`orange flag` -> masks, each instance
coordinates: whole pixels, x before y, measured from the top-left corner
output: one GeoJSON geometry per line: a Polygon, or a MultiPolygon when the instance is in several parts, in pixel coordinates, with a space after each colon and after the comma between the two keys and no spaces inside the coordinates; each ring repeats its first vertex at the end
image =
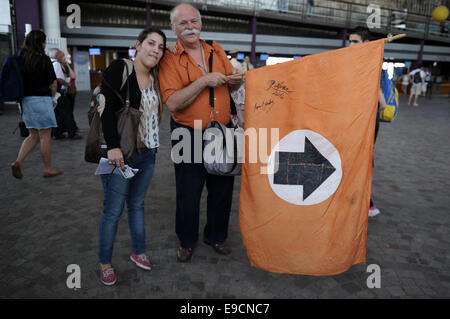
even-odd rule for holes
{"type": "Polygon", "coordinates": [[[245,142],[245,161],[243,165],[240,198],[239,222],[244,244],[252,265],[272,272],[313,275],[331,275],[341,273],[349,269],[352,265],[366,261],[366,247],[368,212],[371,189],[374,134],[380,85],[380,78],[385,40],[378,40],[354,46],[309,56],[293,61],[252,70],[246,73],[245,142]],[[271,136],[266,142],[260,137],[265,127],[269,133],[278,130],[278,142],[271,146],[271,136]],[[267,161],[260,154],[255,163],[250,160],[256,143],[259,149],[267,147],[267,161]],[[249,130],[256,130],[258,138],[250,140],[249,130]]]}

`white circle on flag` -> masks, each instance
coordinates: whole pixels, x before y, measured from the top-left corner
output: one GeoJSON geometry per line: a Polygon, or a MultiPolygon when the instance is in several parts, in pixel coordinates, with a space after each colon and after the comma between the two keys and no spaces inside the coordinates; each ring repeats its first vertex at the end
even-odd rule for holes
{"type": "Polygon", "coordinates": [[[342,172],[341,159],[338,151],[331,142],[319,134],[309,130],[296,130],[287,135],[275,146],[270,155],[267,168],[269,182],[271,187],[278,197],[290,203],[297,205],[315,205],[329,198],[337,189],[342,178],[342,172]]]}

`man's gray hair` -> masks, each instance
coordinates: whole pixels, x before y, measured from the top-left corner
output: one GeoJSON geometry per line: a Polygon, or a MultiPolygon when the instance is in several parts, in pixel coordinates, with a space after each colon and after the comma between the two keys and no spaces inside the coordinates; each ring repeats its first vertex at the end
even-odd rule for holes
{"type": "Polygon", "coordinates": [[[50,58],[55,59],[57,55],[60,51],[58,48],[51,48],[47,51],[49,51],[48,55],[50,58]]]}
{"type": "Polygon", "coordinates": [[[179,6],[184,5],[188,5],[192,7],[197,13],[198,17],[200,21],[200,25],[202,24],[200,11],[196,8],[191,5],[191,4],[183,2],[174,7],[170,12],[170,23],[173,24],[174,24],[174,15],[175,11],[179,6]]]}

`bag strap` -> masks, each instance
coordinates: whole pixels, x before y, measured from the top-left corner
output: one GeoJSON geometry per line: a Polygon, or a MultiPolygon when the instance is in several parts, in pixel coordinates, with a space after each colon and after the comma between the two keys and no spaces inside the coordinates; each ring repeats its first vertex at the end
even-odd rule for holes
{"type": "Polygon", "coordinates": [[[230,114],[233,115],[237,115],[237,111],[235,103],[231,95],[230,96],[230,114]]]}
{"type": "Polygon", "coordinates": [[[128,78],[131,74],[133,70],[133,61],[125,58],[121,60],[125,61],[124,62],[125,66],[122,77],[122,84],[120,88],[121,91],[123,87],[124,86],[128,78]]]}
{"type": "MultiPolygon", "coordinates": [[[[230,114],[233,115],[237,115],[237,110],[234,101],[231,96],[229,96],[230,100],[230,114]]],[[[211,88],[209,89],[210,93],[210,105],[213,110],[214,107],[214,99],[215,101],[214,94],[214,88],[211,88]]],[[[213,51],[212,49],[209,59],[209,68],[210,72],[212,72],[213,58],[213,51]]],[[[211,46],[213,45],[213,41],[211,40],[206,40],[205,42],[211,46]]]]}
{"type": "MultiPolygon", "coordinates": [[[[214,105],[215,107],[214,100],[215,100],[214,93],[214,88],[210,87],[209,90],[209,95],[210,113],[210,117],[211,123],[214,119],[214,105]]],[[[209,59],[208,64],[209,62],[209,73],[211,73],[213,69],[213,50],[214,52],[213,48],[210,53],[209,59]]],[[[212,46],[213,42],[212,40],[207,40],[205,41],[208,45],[212,46]]]]}
{"type": "Polygon", "coordinates": [[[121,91],[125,84],[127,85],[126,100],[124,101],[122,97],[106,80],[102,74],[102,83],[106,84],[115,94],[119,99],[124,106],[129,107],[130,103],[130,92],[129,83],[128,79],[132,72],[132,68],[131,66],[131,71],[130,73],[130,68],[129,66],[131,61],[127,59],[123,59],[124,61],[124,70],[122,78],[122,81],[120,89],[121,91]]]}
{"type": "Polygon", "coordinates": [[[122,78],[122,84],[120,89],[121,91],[123,87],[126,82],[127,88],[125,105],[127,107],[129,107],[130,103],[130,96],[129,77],[131,74],[133,70],[133,63],[131,60],[127,59],[123,59],[124,63],[125,66],[124,71],[122,78]]]}

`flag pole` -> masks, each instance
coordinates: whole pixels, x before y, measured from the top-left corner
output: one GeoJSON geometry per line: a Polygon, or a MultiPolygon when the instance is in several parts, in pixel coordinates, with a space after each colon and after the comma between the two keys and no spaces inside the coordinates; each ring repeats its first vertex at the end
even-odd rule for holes
{"type": "Polygon", "coordinates": [[[229,75],[232,77],[240,77],[245,75],[245,70],[244,72],[236,74],[229,75]]]}
{"type": "MultiPolygon", "coordinates": [[[[393,36],[390,34],[384,39],[386,43],[390,42],[403,38],[407,36],[407,34],[400,34],[393,36]]],[[[245,75],[245,70],[244,72],[236,74],[230,75],[232,77],[240,77],[245,75]]]]}
{"type": "Polygon", "coordinates": [[[400,34],[393,36],[390,34],[385,39],[386,44],[388,42],[392,42],[392,41],[400,39],[406,37],[406,34],[400,34]]]}

